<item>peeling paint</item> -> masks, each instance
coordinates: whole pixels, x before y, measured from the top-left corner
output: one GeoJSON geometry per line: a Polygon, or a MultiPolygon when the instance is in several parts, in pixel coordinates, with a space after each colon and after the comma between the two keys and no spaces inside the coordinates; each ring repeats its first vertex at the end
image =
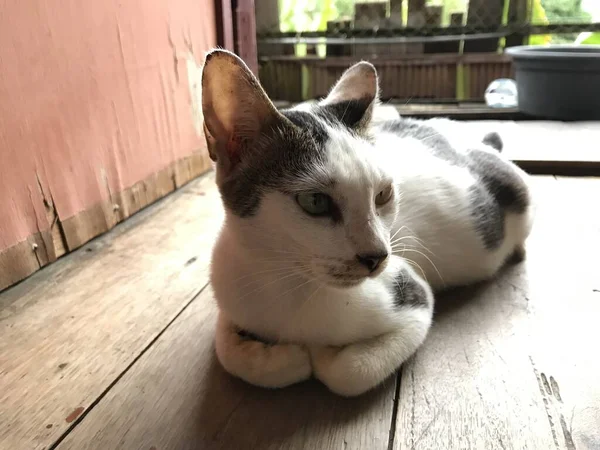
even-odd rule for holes
{"type": "Polygon", "coordinates": [[[174,73],[176,80],[176,81],[178,85],[180,81],[178,64],[179,60],[176,47],[173,41],[170,30],[169,28],[168,35],[168,41],[172,51],[173,64],[174,68],[174,73]]]}

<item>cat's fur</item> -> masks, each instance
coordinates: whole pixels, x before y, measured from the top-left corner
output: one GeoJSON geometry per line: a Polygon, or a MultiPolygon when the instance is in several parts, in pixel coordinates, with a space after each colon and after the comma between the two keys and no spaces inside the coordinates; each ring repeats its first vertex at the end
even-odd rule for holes
{"type": "Polygon", "coordinates": [[[374,387],[393,373],[423,342],[432,321],[433,290],[490,279],[513,254],[522,255],[531,223],[530,200],[524,173],[500,155],[501,141],[498,136],[464,149],[441,133],[444,121],[421,122],[404,119],[371,122],[378,95],[376,70],[368,63],[359,63],[346,72],[325,100],[316,105],[278,112],[243,62],[231,53],[218,50],[207,54],[202,80],[205,127],[210,153],[216,164],[216,177],[227,215],[213,253],[211,279],[219,309],[216,343],[217,356],[227,371],[251,383],[271,387],[283,387],[314,375],[340,395],[358,395],[374,387]],[[295,195],[306,192],[327,193],[337,204],[330,217],[311,217],[296,203],[295,195]],[[390,255],[372,272],[359,262],[356,255],[390,255]],[[390,202],[376,206],[374,198],[391,185],[393,196],[390,202]]]}

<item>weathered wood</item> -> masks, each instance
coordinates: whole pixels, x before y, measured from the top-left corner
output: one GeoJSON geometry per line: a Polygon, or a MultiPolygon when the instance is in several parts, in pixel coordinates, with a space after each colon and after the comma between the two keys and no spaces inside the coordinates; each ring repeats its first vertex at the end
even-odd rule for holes
{"type": "MultiPolygon", "coordinates": [[[[385,26],[386,24],[386,18],[387,2],[369,2],[365,3],[355,3],[354,29],[370,30],[385,26]]],[[[389,48],[388,44],[378,44],[375,43],[371,44],[353,45],[354,56],[366,56],[370,58],[388,54],[389,48]]]]}
{"type": "MultiPolygon", "coordinates": [[[[507,22],[511,25],[522,25],[527,23],[527,10],[530,3],[528,0],[509,0],[508,18],[507,22]]],[[[505,47],[511,47],[525,44],[528,36],[522,33],[515,33],[505,37],[505,47]]]]}
{"type": "MultiPolygon", "coordinates": [[[[351,45],[338,45],[326,44],[326,55],[339,57],[340,56],[351,56],[353,52],[351,45]]],[[[346,30],[351,27],[352,21],[348,19],[343,20],[327,21],[327,31],[331,33],[336,33],[342,30],[346,30]]]]}
{"type": "Polygon", "coordinates": [[[216,308],[210,291],[206,289],[184,312],[156,343],[116,385],[57,449],[205,449],[244,450],[362,449],[387,450],[394,394],[394,379],[368,395],[352,399],[345,399],[333,395],[317,382],[308,382],[281,390],[269,390],[253,387],[224,373],[215,357],[213,347],[216,308]]]}
{"type": "Polygon", "coordinates": [[[210,169],[210,160],[206,151],[199,151],[174,163],[119,192],[109,194],[106,200],[87,209],[74,216],[62,220],[58,217],[52,196],[41,192],[51,228],[46,231],[32,235],[28,239],[0,252],[0,291],[5,288],[25,278],[70,251],[77,249],[92,239],[109,230],[119,223],[210,169]]]}
{"type": "Polygon", "coordinates": [[[391,28],[401,28],[403,25],[403,14],[402,16],[403,9],[402,0],[389,0],[389,7],[390,11],[389,18],[389,24],[391,28]]]}
{"type": "Polygon", "coordinates": [[[532,180],[538,209],[537,221],[528,244],[526,263],[508,268],[499,278],[481,286],[439,297],[434,327],[424,346],[403,370],[399,404],[395,448],[460,448],[551,449],[597,448],[600,443],[600,392],[597,381],[600,377],[600,363],[586,343],[600,342],[600,331],[595,324],[600,308],[597,298],[600,245],[600,213],[583,200],[584,194],[588,199],[600,197],[600,179],[558,181],[550,176],[532,180]],[[568,244],[557,244],[558,238],[567,232],[569,237],[568,244]]]}
{"type": "MultiPolygon", "coordinates": [[[[407,19],[407,26],[413,28],[421,28],[426,25],[425,8],[426,3],[425,0],[408,0],[407,19]]],[[[406,46],[408,54],[422,54],[424,49],[424,44],[409,44],[406,46]]]]}
{"type": "Polygon", "coordinates": [[[233,15],[231,5],[231,0],[215,0],[215,16],[216,20],[217,42],[219,46],[228,50],[234,51],[233,20],[233,15]]]}
{"type": "MultiPolygon", "coordinates": [[[[439,53],[451,53],[458,54],[460,48],[461,40],[457,40],[455,41],[441,42],[437,43],[436,52],[439,53]]],[[[451,13],[450,18],[450,26],[455,27],[459,27],[463,25],[463,13],[451,13]]]]}
{"type": "Polygon", "coordinates": [[[255,4],[254,0],[238,0],[235,13],[236,51],[238,55],[242,58],[254,74],[258,76],[258,60],[256,34],[255,4]]]}
{"type": "MultiPolygon", "coordinates": [[[[425,6],[425,17],[426,27],[437,27],[441,26],[442,18],[443,6],[425,6]]],[[[448,44],[446,43],[437,43],[425,43],[423,48],[424,53],[439,53],[440,51],[440,44],[448,44]]],[[[443,50],[444,45],[441,46],[443,50]]]]}
{"type": "Polygon", "coordinates": [[[537,198],[539,202],[536,227],[528,249],[528,260],[522,277],[514,280],[514,289],[520,291],[528,300],[530,318],[530,354],[544,402],[552,419],[553,431],[561,445],[568,450],[590,450],[600,448],[600,359],[595,349],[600,341],[598,322],[600,315],[600,208],[594,206],[600,196],[600,178],[557,178],[554,183],[537,184],[537,198]],[[563,245],[564,232],[570,236],[568,245],[563,245]],[[559,263],[549,256],[549,251],[557,256],[559,263]]]}
{"type": "MultiPolygon", "coordinates": [[[[256,29],[257,33],[280,32],[279,5],[278,0],[255,0],[255,15],[256,29]]],[[[259,56],[281,55],[284,54],[284,44],[267,44],[259,42],[257,44],[257,51],[259,56]]]]}
{"type": "Polygon", "coordinates": [[[72,426],[78,419],[190,301],[207,282],[210,250],[221,220],[221,205],[211,176],[194,182],[119,226],[108,234],[36,274],[24,282],[0,294],[0,325],[2,332],[0,343],[0,449],[46,449],[72,426]]]}
{"type": "Polygon", "coordinates": [[[486,121],[482,122],[473,122],[469,124],[472,130],[480,129],[482,133],[486,130],[495,130],[499,132],[504,142],[504,153],[524,169],[536,173],[562,173],[566,170],[572,170],[586,171],[600,175],[600,154],[597,143],[600,142],[600,123],[594,122],[576,122],[572,123],[537,121],[511,122],[504,121],[486,121]]]}
{"type": "MultiPolygon", "coordinates": [[[[504,0],[469,0],[467,16],[467,26],[476,29],[479,27],[500,26],[502,22],[502,16],[504,0]]],[[[499,40],[497,37],[464,41],[463,53],[484,52],[497,52],[499,45],[499,40]]]]}

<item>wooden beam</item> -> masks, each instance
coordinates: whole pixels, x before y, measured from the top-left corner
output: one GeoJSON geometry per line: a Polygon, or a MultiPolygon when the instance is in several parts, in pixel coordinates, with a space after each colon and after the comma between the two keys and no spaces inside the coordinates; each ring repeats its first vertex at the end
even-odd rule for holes
{"type": "Polygon", "coordinates": [[[234,51],[233,17],[231,5],[231,0],[215,0],[215,10],[217,30],[217,42],[219,46],[228,50],[234,51]]]}
{"type": "Polygon", "coordinates": [[[258,63],[256,33],[255,10],[254,0],[237,0],[237,5],[235,9],[236,13],[236,52],[245,62],[253,73],[258,77],[258,63]]]}

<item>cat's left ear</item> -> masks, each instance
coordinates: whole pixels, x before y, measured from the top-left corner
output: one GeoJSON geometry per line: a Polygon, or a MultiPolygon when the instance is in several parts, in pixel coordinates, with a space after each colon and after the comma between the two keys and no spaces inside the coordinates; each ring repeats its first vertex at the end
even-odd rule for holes
{"type": "Polygon", "coordinates": [[[378,79],[375,67],[369,63],[364,61],[358,63],[347,69],[331,90],[327,97],[320,102],[319,105],[329,110],[347,126],[355,129],[364,127],[370,122],[374,108],[378,102],[379,97],[378,79]]]}

